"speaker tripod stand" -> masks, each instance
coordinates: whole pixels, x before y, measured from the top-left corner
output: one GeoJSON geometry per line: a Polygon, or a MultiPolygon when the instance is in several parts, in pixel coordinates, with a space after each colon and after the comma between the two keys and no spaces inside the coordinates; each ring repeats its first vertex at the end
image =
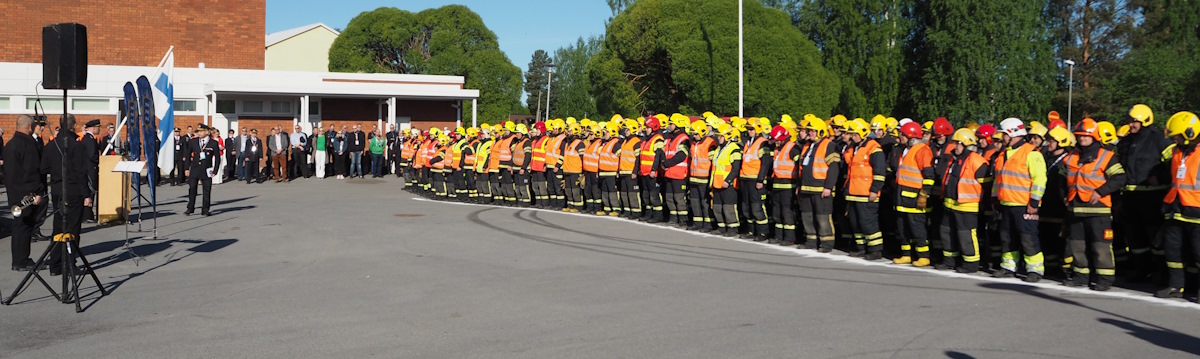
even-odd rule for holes
{"type": "Polygon", "coordinates": [[[27,284],[32,284],[31,279],[35,279],[43,285],[55,299],[63,303],[75,303],[76,313],[83,312],[79,292],[79,287],[88,275],[92,278],[102,296],[107,296],[107,292],[104,288],[87,259],[76,247],[73,234],[55,234],[52,242],[39,258],[34,268],[24,277],[11,296],[3,299],[0,304],[10,305],[14,299],[26,289],[27,284]],[[61,270],[62,282],[61,295],[53,289],[45,279],[39,274],[39,270],[44,267],[53,250],[61,250],[61,270]],[[82,263],[82,267],[76,267],[74,263],[77,257],[82,263]]]}

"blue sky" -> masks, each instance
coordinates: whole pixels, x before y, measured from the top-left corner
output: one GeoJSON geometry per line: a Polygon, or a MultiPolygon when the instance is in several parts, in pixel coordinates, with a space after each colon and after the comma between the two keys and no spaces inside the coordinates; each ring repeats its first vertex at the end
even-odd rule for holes
{"type": "Polygon", "coordinates": [[[392,1],[362,0],[266,0],[266,32],[270,33],[313,23],[321,22],[333,28],[344,28],[352,18],[363,12],[386,6],[390,6],[414,12],[450,4],[463,4],[481,16],[486,26],[497,35],[501,49],[513,63],[525,71],[534,51],[541,49],[551,53],[558,48],[573,44],[578,37],[604,34],[604,22],[612,13],[604,0],[521,0],[457,1],[412,0],[392,1]]]}

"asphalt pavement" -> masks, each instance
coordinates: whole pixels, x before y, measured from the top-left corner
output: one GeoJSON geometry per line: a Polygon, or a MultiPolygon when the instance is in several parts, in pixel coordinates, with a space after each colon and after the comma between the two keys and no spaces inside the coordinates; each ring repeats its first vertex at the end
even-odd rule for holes
{"type": "MultiPolygon", "coordinates": [[[[184,216],[186,187],[160,187],[156,239],[148,232],[133,232],[126,247],[126,226],[84,226],[83,249],[110,295],[101,298],[90,283],[83,285],[85,313],[54,301],[39,283],[27,289],[9,306],[0,307],[0,357],[201,358],[907,358],[1190,358],[1200,355],[1200,305],[1182,300],[1159,300],[1142,291],[1119,289],[1102,294],[1049,282],[1035,284],[908,267],[719,237],[621,219],[546,211],[430,201],[401,190],[399,178],[339,180],[300,180],[284,184],[229,183],[214,186],[212,217],[184,216]]],[[[0,270],[0,291],[8,297],[24,273],[0,270]]],[[[0,239],[0,258],[10,258],[9,238],[0,239]]],[[[35,257],[47,244],[40,242],[34,245],[35,257]]],[[[152,227],[148,216],[140,225],[144,231],[152,227]]]]}

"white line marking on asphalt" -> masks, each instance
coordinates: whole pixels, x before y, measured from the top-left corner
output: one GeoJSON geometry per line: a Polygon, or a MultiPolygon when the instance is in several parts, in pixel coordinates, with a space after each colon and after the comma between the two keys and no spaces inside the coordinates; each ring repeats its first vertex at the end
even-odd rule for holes
{"type": "Polygon", "coordinates": [[[1057,282],[1049,282],[1029,283],[1010,278],[1005,279],[988,277],[972,274],[966,274],[900,265],[885,262],[869,261],[838,254],[818,252],[791,247],[785,247],[773,244],[698,232],[662,225],[642,222],[619,217],[604,217],[583,213],[572,213],[536,208],[523,208],[494,205],[441,201],[417,197],[411,197],[417,201],[466,206],[486,207],[515,210],[539,211],[563,215],[568,215],[599,219],[607,219],[684,233],[696,236],[734,241],[761,246],[770,249],[804,257],[825,259],[843,263],[909,271],[938,276],[1006,284],[1013,284],[1083,295],[1143,301],[1172,307],[1199,310],[1200,306],[1188,301],[1158,298],[1146,293],[1133,292],[1118,288],[1105,292],[1099,292],[1084,288],[1066,287],[1057,282]]]}

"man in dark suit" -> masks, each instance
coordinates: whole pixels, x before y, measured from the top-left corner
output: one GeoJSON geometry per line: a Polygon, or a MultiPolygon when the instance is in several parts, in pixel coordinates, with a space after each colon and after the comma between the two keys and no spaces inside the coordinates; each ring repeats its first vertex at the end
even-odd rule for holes
{"type": "Polygon", "coordinates": [[[29,256],[31,240],[39,214],[36,210],[38,204],[45,202],[42,196],[45,192],[42,175],[40,171],[40,143],[31,136],[35,121],[31,116],[22,115],[17,118],[14,136],[6,145],[3,155],[5,184],[9,204],[16,205],[27,195],[33,194],[35,205],[26,208],[19,217],[13,219],[11,243],[12,270],[27,271],[34,269],[35,263],[29,256]]]}
{"type": "Polygon", "coordinates": [[[221,162],[221,158],[219,145],[209,135],[210,128],[204,124],[200,124],[196,136],[188,141],[185,147],[184,156],[188,165],[185,174],[188,178],[189,190],[189,198],[185,215],[191,215],[194,211],[198,184],[202,183],[204,192],[201,215],[210,216],[211,191],[212,187],[212,178],[217,175],[216,171],[221,162]]]}
{"type": "Polygon", "coordinates": [[[233,129],[228,130],[228,135],[224,140],[225,156],[226,166],[224,176],[224,181],[233,181],[235,178],[236,159],[238,155],[238,137],[233,129]]]}
{"type": "MultiPolygon", "coordinates": [[[[73,248],[79,248],[79,237],[86,209],[92,206],[92,197],[96,192],[96,185],[98,181],[98,158],[99,150],[93,134],[99,125],[99,120],[93,120],[84,126],[88,131],[81,137],[75,133],[76,122],[74,116],[68,115],[60,121],[59,131],[52,142],[46,145],[41,162],[41,172],[50,176],[49,190],[54,198],[55,213],[53,217],[53,235],[69,235],[73,248]]],[[[51,275],[59,275],[63,273],[63,264],[62,251],[52,250],[47,264],[51,275]]]]}
{"type": "Polygon", "coordinates": [[[249,184],[253,182],[257,183],[261,183],[259,168],[260,161],[263,157],[263,145],[261,141],[257,136],[257,129],[252,129],[246,141],[243,158],[244,174],[246,183],[249,184]]]}
{"type": "Polygon", "coordinates": [[[187,169],[185,160],[184,159],[184,151],[189,140],[190,136],[181,136],[180,129],[176,127],[174,130],[174,159],[175,163],[174,168],[170,174],[170,181],[172,186],[178,186],[184,183],[185,179],[183,172],[187,169]]]}

